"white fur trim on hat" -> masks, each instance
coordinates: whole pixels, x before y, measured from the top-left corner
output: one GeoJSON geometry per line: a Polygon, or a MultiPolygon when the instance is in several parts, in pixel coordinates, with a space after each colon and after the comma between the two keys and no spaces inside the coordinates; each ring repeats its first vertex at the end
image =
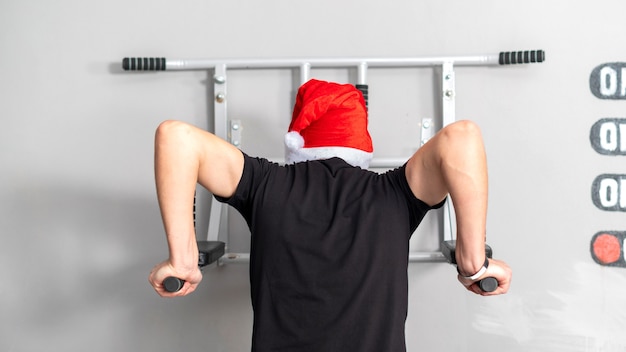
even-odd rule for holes
{"type": "Polygon", "coordinates": [[[317,160],[328,159],[333,157],[337,157],[342,159],[351,165],[367,169],[374,154],[355,148],[335,146],[331,147],[323,147],[303,148],[304,144],[304,139],[298,132],[292,131],[285,135],[285,160],[287,164],[312,160],[317,160]]]}

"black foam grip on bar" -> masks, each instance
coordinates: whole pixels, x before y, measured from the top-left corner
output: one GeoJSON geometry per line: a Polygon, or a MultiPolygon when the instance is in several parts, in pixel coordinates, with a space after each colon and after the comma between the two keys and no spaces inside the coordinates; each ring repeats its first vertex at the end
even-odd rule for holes
{"type": "Polygon", "coordinates": [[[141,58],[129,57],[122,59],[122,66],[124,70],[129,71],[162,71],[166,70],[166,58],[141,58]]]}
{"type": "Polygon", "coordinates": [[[517,64],[540,63],[545,61],[545,52],[542,50],[529,50],[525,51],[521,51],[499,52],[499,64],[502,65],[517,64]]]}
{"type": "Polygon", "coordinates": [[[368,102],[369,98],[368,93],[368,85],[366,84],[355,84],[355,86],[363,95],[366,106],[366,109],[368,106],[368,102]]]}
{"type": "Polygon", "coordinates": [[[163,282],[163,286],[166,292],[176,292],[180,290],[183,286],[185,282],[185,281],[175,277],[167,277],[163,282]]]}
{"type": "Polygon", "coordinates": [[[478,284],[482,291],[485,292],[492,292],[496,290],[499,285],[497,280],[493,277],[488,277],[481,280],[480,280],[478,284]]]}

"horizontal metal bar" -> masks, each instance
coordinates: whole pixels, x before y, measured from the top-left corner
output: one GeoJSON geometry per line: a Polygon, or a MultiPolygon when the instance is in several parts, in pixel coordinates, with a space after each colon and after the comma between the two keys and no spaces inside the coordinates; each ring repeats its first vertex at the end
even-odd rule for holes
{"type": "Polygon", "coordinates": [[[412,262],[447,262],[445,257],[440,251],[433,252],[409,252],[409,261],[412,262]]]}
{"type": "MultiPolygon", "coordinates": [[[[413,252],[409,253],[409,262],[446,262],[446,258],[444,256],[441,252],[435,251],[437,252],[413,252]]],[[[250,253],[227,253],[219,259],[219,265],[227,264],[232,263],[249,263],[250,259],[250,253]]]]}
{"type": "Polygon", "coordinates": [[[396,168],[401,166],[405,164],[409,159],[409,157],[405,158],[378,158],[371,160],[370,164],[370,168],[396,168]]]}
{"type": "Polygon", "coordinates": [[[304,58],[260,59],[253,60],[243,59],[166,59],[166,70],[190,70],[211,69],[221,64],[225,64],[228,69],[241,69],[300,68],[307,63],[310,67],[327,68],[358,67],[365,64],[368,68],[419,67],[439,66],[446,62],[450,62],[457,66],[468,66],[499,65],[499,54],[489,54],[491,55],[463,56],[425,57],[399,58],[378,58],[374,57],[366,58],[304,58]]]}
{"type": "Polygon", "coordinates": [[[313,66],[318,67],[340,68],[355,67],[359,68],[360,73],[364,74],[367,67],[411,67],[440,66],[447,64],[458,66],[510,65],[515,64],[542,63],[545,59],[545,52],[541,50],[528,50],[524,51],[502,52],[495,54],[464,56],[413,57],[403,58],[381,58],[377,57],[355,58],[289,58],[267,59],[167,59],[163,57],[127,57],[122,60],[123,70],[138,71],[184,70],[211,69],[221,65],[226,65],[230,69],[293,68],[299,68],[305,72],[313,66]]]}

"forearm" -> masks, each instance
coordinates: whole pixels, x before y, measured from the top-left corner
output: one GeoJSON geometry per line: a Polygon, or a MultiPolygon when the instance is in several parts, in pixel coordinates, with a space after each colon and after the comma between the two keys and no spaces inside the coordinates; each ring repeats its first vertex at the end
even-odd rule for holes
{"type": "Polygon", "coordinates": [[[470,276],[475,274],[481,269],[485,262],[485,243],[487,204],[487,178],[486,173],[475,173],[473,178],[466,180],[466,186],[462,187],[462,191],[451,195],[456,212],[457,227],[456,246],[456,259],[460,274],[464,276],[470,276]]]}
{"type": "Polygon", "coordinates": [[[486,257],[485,248],[485,237],[476,233],[458,233],[456,241],[456,258],[457,266],[461,275],[467,277],[471,276],[479,272],[485,262],[486,257]]]}
{"type": "Polygon", "coordinates": [[[193,209],[184,209],[184,207],[192,207],[193,199],[189,200],[188,204],[181,203],[181,199],[186,199],[186,197],[180,197],[180,199],[167,198],[159,195],[159,202],[169,250],[169,260],[172,266],[180,270],[191,270],[198,266],[198,252],[193,221],[193,209]]]}

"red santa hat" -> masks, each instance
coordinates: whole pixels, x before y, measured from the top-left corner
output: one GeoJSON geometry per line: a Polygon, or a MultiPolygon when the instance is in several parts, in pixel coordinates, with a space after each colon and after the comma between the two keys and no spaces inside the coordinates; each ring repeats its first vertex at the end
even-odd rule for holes
{"type": "Polygon", "coordinates": [[[355,167],[367,168],[373,155],[373,149],[371,137],[367,129],[367,109],[362,93],[351,84],[339,84],[311,79],[299,88],[288,132],[285,136],[286,156],[286,163],[290,163],[339,157],[355,167]]]}

